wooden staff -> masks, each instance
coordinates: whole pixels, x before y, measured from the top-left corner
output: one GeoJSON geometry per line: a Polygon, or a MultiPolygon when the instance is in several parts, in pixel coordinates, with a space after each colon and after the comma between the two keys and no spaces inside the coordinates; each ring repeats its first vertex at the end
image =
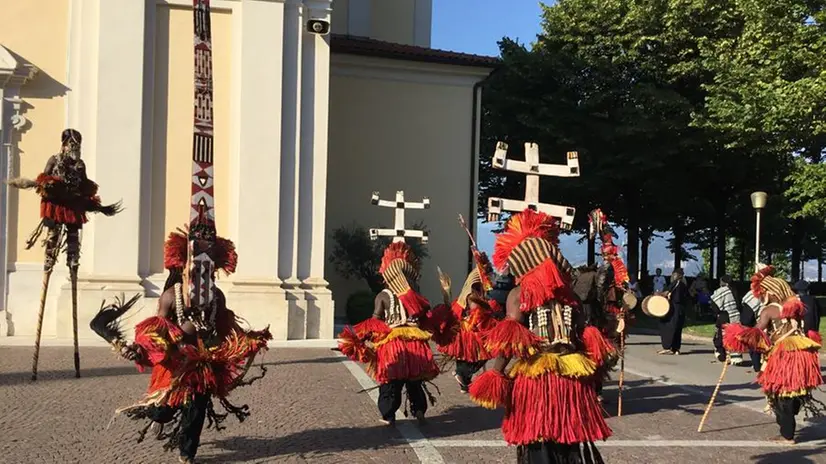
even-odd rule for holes
{"type": "Polygon", "coordinates": [[[709,414],[715,400],[725,375],[730,363],[729,360],[729,355],[727,354],[722,371],[712,395],[703,415],[700,423],[698,428],[698,432],[701,432],[709,414]]]}
{"type": "Polygon", "coordinates": [[[620,333],[620,370],[618,386],[618,411],[617,416],[620,417],[622,416],[622,396],[624,380],[624,363],[625,341],[625,328],[623,325],[623,329],[620,333]]]}
{"type": "Polygon", "coordinates": [[[32,375],[31,380],[36,382],[41,337],[44,313],[50,278],[53,269],[51,268],[44,271],[40,300],[40,303],[36,333],[35,348],[33,356],[32,375]]]}

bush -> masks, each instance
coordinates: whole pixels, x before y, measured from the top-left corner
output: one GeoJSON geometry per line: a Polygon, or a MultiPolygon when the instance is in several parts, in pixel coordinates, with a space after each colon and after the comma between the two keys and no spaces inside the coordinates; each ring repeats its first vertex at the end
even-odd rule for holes
{"type": "Polygon", "coordinates": [[[360,291],[350,295],[346,302],[346,316],[349,324],[354,325],[363,321],[371,317],[373,313],[374,307],[375,294],[370,291],[360,291]]]}

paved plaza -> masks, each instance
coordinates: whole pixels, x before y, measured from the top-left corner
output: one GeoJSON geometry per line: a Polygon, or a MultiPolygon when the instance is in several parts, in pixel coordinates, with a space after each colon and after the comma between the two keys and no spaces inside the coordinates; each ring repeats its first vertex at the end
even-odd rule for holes
{"type": "MultiPolygon", "coordinates": [[[[266,378],[236,392],[231,401],[250,404],[253,415],[242,424],[229,417],[224,432],[205,431],[199,458],[203,463],[421,463],[483,463],[514,462],[515,450],[502,443],[499,427],[502,411],[488,411],[473,405],[447,373],[434,381],[441,394],[428,412],[428,423],[422,426],[403,418],[392,428],[379,424],[375,403],[376,390],[360,392],[372,383],[360,367],[327,348],[273,348],[263,359],[269,369],[266,378]]],[[[719,376],[721,365],[710,363],[712,347],[700,341],[685,344],[683,356],[656,357],[658,338],[650,335],[632,335],[628,351],[623,416],[616,417],[616,382],[606,388],[606,407],[615,436],[598,446],[608,463],[826,463],[826,426],[821,422],[808,424],[799,431],[799,444],[791,448],[767,443],[766,439],[778,433],[773,417],[761,412],[765,404],[749,369],[732,366],[703,433],[696,432],[709,392],[719,376]]],[[[38,383],[30,382],[31,347],[0,345],[0,463],[176,463],[177,453],[164,453],[160,443],[151,438],[140,444],[135,442],[139,425],[123,417],[113,417],[114,410],[140,398],[149,378],[102,346],[82,348],[83,379],[73,379],[71,347],[42,348],[38,383]]]]}

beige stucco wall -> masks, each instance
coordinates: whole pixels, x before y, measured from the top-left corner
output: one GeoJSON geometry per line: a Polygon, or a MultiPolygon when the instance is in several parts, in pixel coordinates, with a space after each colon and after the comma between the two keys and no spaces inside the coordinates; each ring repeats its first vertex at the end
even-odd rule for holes
{"type": "MultiPolygon", "coordinates": [[[[354,223],[367,228],[380,225],[393,226],[393,210],[370,205],[371,192],[378,190],[382,198],[392,200],[397,190],[404,190],[406,201],[420,201],[424,195],[431,199],[431,209],[407,211],[406,224],[410,226],[420,219],[430,228],[429,259],[425,260],[421,285],[424,295],[432,301],[441,301],[436,270],[437,264],[452,277],[456,292],[466,276],[468,261],[468,239],[456,220],[459,213],[469,218],[471,193],[472,81],[461,85],[438,84],[438,71],[449,72],[449,66],[426,66],[420,77],[432,76],[431,82],[413,82],[417,78],[378,70],[372,78],[367,71],[354,75],[338,72],[334,54],[330,99],[329,164],[327,212],[328,256],[334,245],[330,238],[334,229],[354,223]]],[[[344,315],[346,299],[355,291],[368,289],[363,282],[344,279],[334,271],[328,260],[325,276],[331,285],[338,315],[344,315]]],[[[365,62],[390,61],[364,58],[365,62]]]]}
{"type": "MultiPolygon", "coordinates": [[[[16,168],[14,174],[34,178],[43,168],[49,156],[57,152],[60,145],[60,133],[65,127],[66,63],[68,15],[68,2],[51,0],[0,0],[0,15],[3,19],[0,29],[0,43],[24,60],[38,67],[41,71],[21,91],[20,96],[26,102],[24,115],[32,122],[18,140],[18,154],[12,162],[16,168]]],[[[9,262],[22,261],[42,261],[42,249],[38,247],[25,251],[25,240],[39,221],[39,198],[32,191],[18,192],[13,188],[9,198],[9,262]]]]}
{"type": "MultiPolygon", "coordinates": [[[[152,168],[152,223],[150,273],[163,273],[163,243],[169,233],[189,221],[189,206],[191,165],[194,85],[192,68],[194,60],[191,9],[159,6],[156,15],[155,83],[154,102],[152,168]]],[[[229,229],[230,168],[229,163],[231,63],[232,59],[232,19],[230,11],[212,11],[215,140],[214,151],[215,174],[216,228],[224,235],[229,229]]]]}

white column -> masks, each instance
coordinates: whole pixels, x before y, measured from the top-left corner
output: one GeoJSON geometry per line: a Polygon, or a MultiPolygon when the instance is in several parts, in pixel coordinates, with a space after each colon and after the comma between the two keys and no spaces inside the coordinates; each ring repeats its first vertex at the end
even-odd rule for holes
{"type": "MultiPolygon", "coordinates": [[[[82,27],[89,33],[78,48],[71,44],[69,57],[70,79],[77,76],[78,82],[70,82],[70,87],[76,84],[83,89],[70,103],[79,106],[66,111],[71,121],[74,117],[83,136],[83,155],[90,178],[99,184],[102,201],[108,204],[122,199],[124,210],[113,218],[94,214],[84,228],[78,292],[79,320],[88,320],[99,308],[100,300],[121,292],[138,292],[143,290],[138,272],[139,263],[142,198],[141,183],[144,170],[143,158],[150,155],[143,139],[144,103],[145,1],[125,0],[91,0],[83,3],[82,27]]],[[[68,283],[63,283],[58,306],[57,322],[58,336],[69,336],[71,328],[69,321],[71,304],[68,283]]],[[[86,324],[81,324],[81,337],[93,337],[86,324]]]]}
{"type": "Polygon", "coordinates": [[[278,277],[279,253],[279,216],[281,161],[281,116],[282,95],[281,78],[282,74],[281,43],[284,7],[283,3],[260,0],[246,0],[236,12],[234,53],[237,65],[233,77],[233,121],[231,169],[233,231],[229,238],[235,239],[239,255],[239,265],[227,295],[229,305],[249,322],[251,326],[262,328],[270,323],[275,339],[286,339],[288,323],[285,295],[278,277]]]}
{"type": "MultiPolygon", "coordinates": [[[[307,304],[307,338],[332,338],[333,320],[333,307],[331,294],[324,279],[325,249],[325,219],[326,203],[329,97],[330,58],[329,37],[305,32],[302,61],[300,162],[298,275],[306,292],[307,304]]],[[[330,20],[330,0],[305,0],[305,7],[308,18],[330,20]]]]}

